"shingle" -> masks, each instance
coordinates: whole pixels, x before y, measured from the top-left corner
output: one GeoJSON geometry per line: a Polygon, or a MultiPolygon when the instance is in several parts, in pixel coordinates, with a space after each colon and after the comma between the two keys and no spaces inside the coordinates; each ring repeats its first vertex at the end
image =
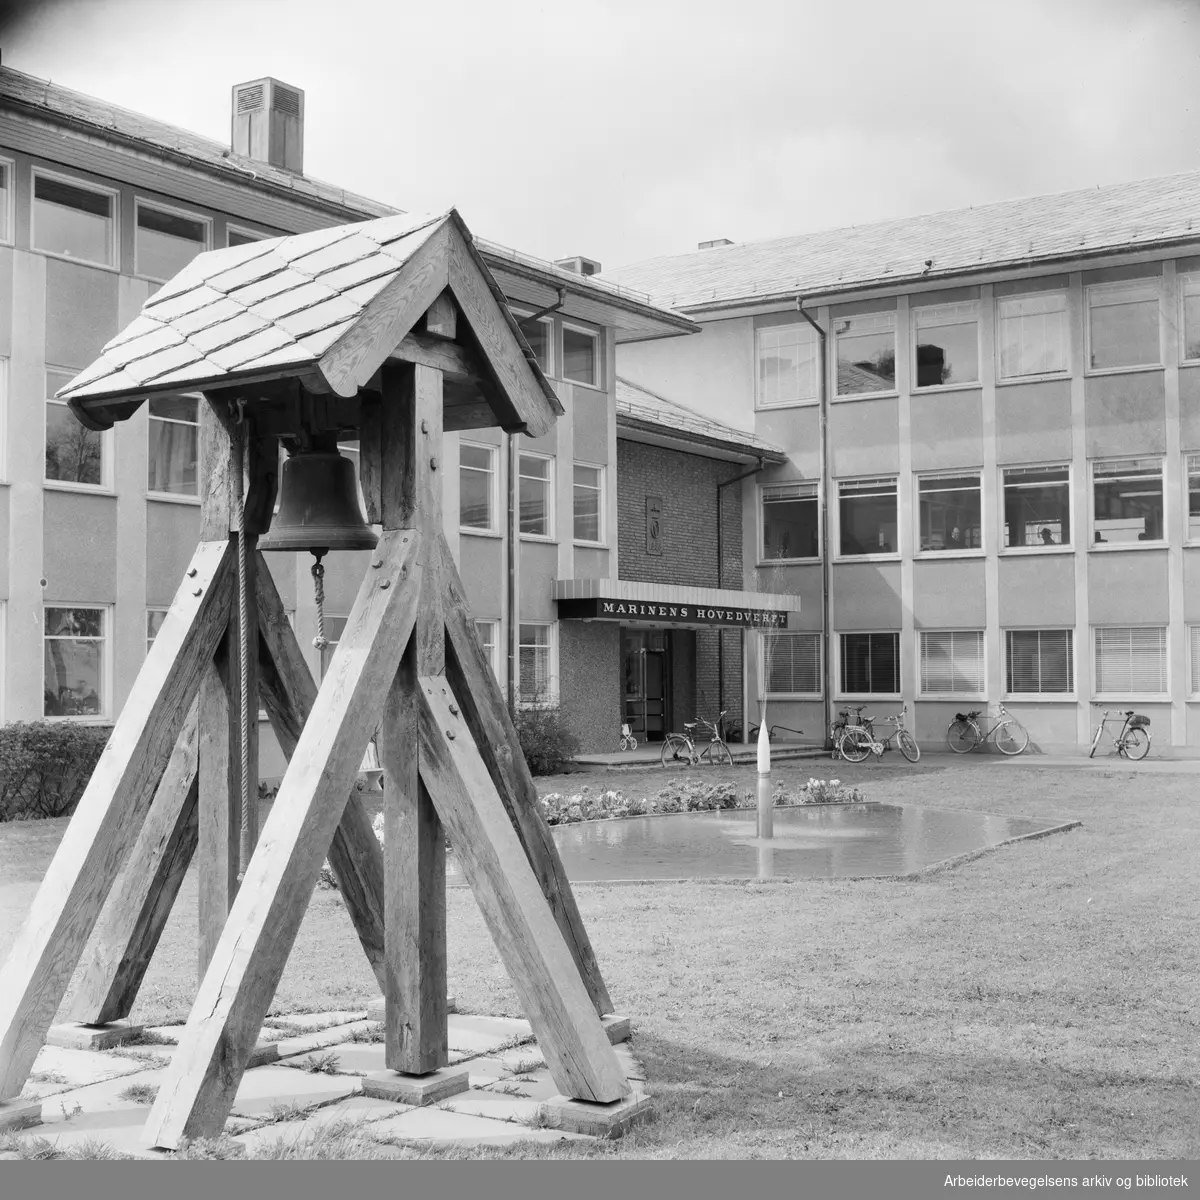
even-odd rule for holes
{"type": "Polygon", "coordinates": [[[198,331],[190,336],[187,341],[205,355],[209,355],[214,351],[241,339],[251,336],[269,327],[270,323],[250,312],[242,312],[234,316],[220,321],[205,329],[198,331]]]}
{"type": "Polygon", "coordinates": [[[356,321],[352,319],[305,337],[302,341],[303,346],[309,351],[314,359],[321,357],[338,339],[355,325],[356,321]]]}
{"type": "Polygon", "coordinates": [[[369,238],[353,235],[289,261],[291,269],[310,278],[322,277],[320,282],[325,283],[324,274],[376,255],[379,247],[369,238]]]}
{"type": "Polygon", "coordinates": [[[306,277],[286,267],[245,287],[229,292],[229,299],[248,307],[256,304],[272,296],[301,287],[308,281],[306,277]]]}
{"type": "Polygon", "coordinates": [[[234,266],[210,277],[207,281],[208,285],[224,293],[229,293],[272,275],[284,269],[286,264],[277,252],[273,252],[258,257],[252,261],[234,266]]]}
{"type": "Polygon", "coordinates": [[[340,295],[334,295],[330,299],[277,319],[275,324],[293,337],[301,338],[342,322],[355,316],[361,311],[361,306],[356,306],[340,295]]]}
{"type": "Polygon", "coordinates": [[[402,213],[393,216],[382,218],[357,226],[357,232],[382,245],[389,243],[409,235],[441,220],[446,214],[438,215],[402,213]]]}
{"type": "Polygon", "coordinates": [[[124,368],[127,373],[143,384],[149,383],[161,375],[172,372],[200,361],[201,355],[195,348],[186,343],[182,343],[128,364],[124,368]]]}
{"type": "Polygon", "coordinates": [[[219,299],[171,321],[171,327],[184,336],[190,338],[202,330],[243,315],[246,311],[243,307],[231,300],[221,296],[219,299]]]}
{"type": "Polygon", "coordinates": [[[184,337],[170,325],[164,325],[135,339],[105,349],[104,354],[116,367],[123,367],[135,360],[145,358],[170,347],[182,343],[184,337]]]}
{"type": "Polygon", "coordinates": [[[271,326],[248,338],[242,339],[207,356],[208,361],[213,362],[231,372],[236,370],[246,363],[262,357],[289,344],[294,344],[294,339],[278,328],[271,326]]]}
{"type": "Polygon", "coordinates": [[[343,291],[387,274],[394,273],[397,268],[393,259],[374,254],[371,258],[358,260],[321,276],[321,282],[326,286],[343,291]]]}
{"type": "Polygon", "coordinates": [[[359,310],[363,308],[390,283],[397,273],[397,269],[393,266],[393,270],[389,275],[381,276],[367,282],[346,290],[341,293],[342,298],[359,310]]]}
{"type": "Polygon", "coordinates": [[[110,359],[102,353],[100,357],[87,368],[72,379],[69,384],[59,390],[56,395],[64,397],[68,396],[92,382],[106,378],[119,370],[118,366],[110,359]]]}
{"type": "Polygon", "coordinates": [[[177,318],[222,300],[222,293],[213,289],[205,284],[201,284],[192,289],[176,295],[153,308],[150,314],[134,322],[136,326],[140,321],[152,319],[160,323],[174,322],[177,318]]]}
{"type": "Polygon", "coordinates": [[[338,295],[334,291],[316,282],[307,282],[300,287],[270,298],[254,306],[253,311],[265,319],[272,321],[305,308],[314,306],[338,295]]]}

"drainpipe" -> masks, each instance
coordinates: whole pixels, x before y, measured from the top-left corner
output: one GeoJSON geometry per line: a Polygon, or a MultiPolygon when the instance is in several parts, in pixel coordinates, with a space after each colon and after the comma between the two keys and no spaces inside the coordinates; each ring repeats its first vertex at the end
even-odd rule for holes
{"type": "Polygon", "coordinates": [[[518,434],[507,434],[508,479],[506,524],[508,550],[507,557],[507,600],[508,618],[507,661],[508,665],[507,692],[510,710],[515,712],[519,697],[519,583],[518,578],[519,526],[517,496],[518,492],[519,460],[518,434]]]}
{"type": "Polygon", "coordinates": [[[797,310],[817,332],[819,339],[818,347],[819,431],[820,521],[822,584],[822,646],[824,714],[824,749],[832,750],[831,734],[832,714],[830,606],[831,594],[830,559],[831,555],[828,539],[830,484],[828,476],[828,446],[827,417],[828,406],[827,371],[827,333],[804,307],[803,297],[798,295],[796,299],[797,310]]]}
{"type": "MultiPolygon", "coordinates": [[[[725,488],[761,472],[766,464],[761,456],[757,459],[757,465],[718,484],[716,491],[717,525],[716,545],[717,567],[717,588],[723,587],[722,508],[722,493],[725,488]]],[[[723,631],[718,629],[718,712],[723,711],[724,684],[723,631]]],[[[745,711],[743,717],[743,739],[745,740],[747,721],[745,711]]]]}

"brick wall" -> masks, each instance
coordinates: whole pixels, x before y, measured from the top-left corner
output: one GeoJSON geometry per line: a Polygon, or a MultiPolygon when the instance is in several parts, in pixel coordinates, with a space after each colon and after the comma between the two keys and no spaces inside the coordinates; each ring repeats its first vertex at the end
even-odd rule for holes
{"type": "Polygon", "coordinates": [[[580,753],[616,753],[619,749],[622,700],[620,678],[620,627],[614,623],[563,620],[559,624],[559,688],[560,712],[573,733],[580,739],[580,753]]]}

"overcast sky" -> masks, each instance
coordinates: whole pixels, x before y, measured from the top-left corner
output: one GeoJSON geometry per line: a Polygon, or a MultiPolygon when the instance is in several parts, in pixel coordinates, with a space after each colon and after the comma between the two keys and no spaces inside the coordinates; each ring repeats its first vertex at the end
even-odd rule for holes
{"type": "Polygon", "coordinates": [[[24,7],[0,0],[2,63],[228,142],[231,85],[269,74],[306,91],[305,172],[408,210],[457,208],[477,234],[547,258],[585,253],[610,268],[719,237],[742,241],[1200,168],[1200,5],[1189,0],[927,0],[808,3],[798,0],[560,0],[548,4],[469,0],[443,5],[392,0],[44,0],[24,7]]]}

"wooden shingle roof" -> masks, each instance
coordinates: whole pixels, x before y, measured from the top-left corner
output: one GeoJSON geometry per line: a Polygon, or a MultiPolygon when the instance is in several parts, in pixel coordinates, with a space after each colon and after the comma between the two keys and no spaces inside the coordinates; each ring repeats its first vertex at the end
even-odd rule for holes
{"type": "Polygon", "coordinates": [[[462,352],[476,367],[481,396],[497,413],[494,423],[538,435],[563,411],[456,210],[437,215],[402,214],[200,254],[146,302],[140,315],[105,346],[99,358],[58,392],[86,426],[103,429],[130,415],[143,400],[157,394],[212,390],[296,377],[311,391],[352,398],[370,380],[437,298],[449,288],[463,316],[462,352]]]}

